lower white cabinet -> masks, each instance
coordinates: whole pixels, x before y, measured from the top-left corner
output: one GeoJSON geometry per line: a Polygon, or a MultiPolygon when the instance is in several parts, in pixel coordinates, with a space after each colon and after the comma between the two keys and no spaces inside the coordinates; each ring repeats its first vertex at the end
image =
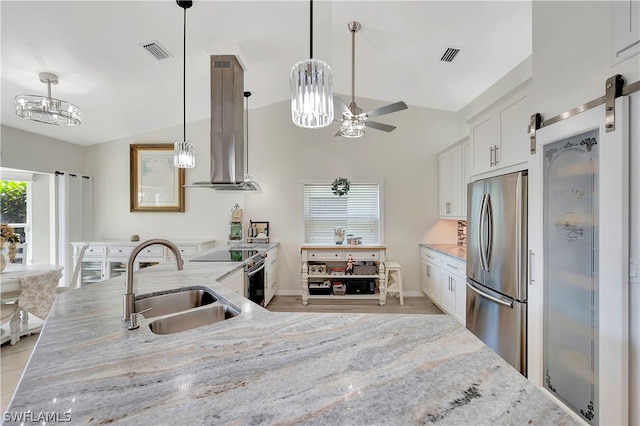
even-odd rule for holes
{"type": "Polygon", "coordinates": [[[248,297],[245,286],[245,278],[244,268],[240,268],[219,281],[221,284],[235,292],[244,297],[248,297]]]}
{"type": "Polygon", "coordinates": [[[422,291],[438,306],[445,312],[456,318],[461,324],[466,326],[466,266],[465,262],[457,258],[427,248],[421,247],[421,283],[422,291]]]}
{"type": "Polygon", "coordinates": [[[270,301],[277,292],[278,288],[278,247],[276,246],[267,251],[266,263],[265,270],[265,297],[264,306],[266,307],[270,301]]]}
{"type": "Polygon", "coordinates": [[[421,289],[434,303],[439,304],[441,301],[442,290],[441,292],[441,281],[440,254],[430,249],[422,248],[421,259],[421,289]]]}

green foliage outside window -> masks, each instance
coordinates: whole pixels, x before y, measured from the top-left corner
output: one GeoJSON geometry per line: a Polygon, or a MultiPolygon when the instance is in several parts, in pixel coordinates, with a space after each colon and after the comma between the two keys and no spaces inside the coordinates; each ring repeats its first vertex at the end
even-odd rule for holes
{"type": "Polygon", "coordinates": [[[27,219],[27,207],[26,203],[27,191],[27,186],[26,182],[6,181],[2,180],[0,183],[1,194],[0,192],[0,208],[1,212],[0,223],[26,223],[27,219]]]}

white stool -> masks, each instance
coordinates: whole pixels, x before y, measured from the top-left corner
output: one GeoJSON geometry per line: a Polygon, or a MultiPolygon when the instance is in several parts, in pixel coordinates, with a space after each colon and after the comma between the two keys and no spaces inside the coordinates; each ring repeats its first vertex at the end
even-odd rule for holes
{"type": "Polygon", "coordinates": [[[386,290],[387,294],[392,293],[397,293],[399,296],[401,305],[404,305],[403,293],[402,270],[402,266],[398,263],[394,261],[385,261],[386,286],[386,290]]]}

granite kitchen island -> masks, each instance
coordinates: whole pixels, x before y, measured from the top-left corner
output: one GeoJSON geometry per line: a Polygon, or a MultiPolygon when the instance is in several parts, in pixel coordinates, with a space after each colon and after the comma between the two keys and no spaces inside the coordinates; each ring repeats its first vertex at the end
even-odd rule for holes
{"type": "Polygon", "coordinates": [[[394,425],[431,423],[452,424],[575,424],[574,420],[455,320],[446,315],[271,313],[232,292],[215,282],[242,266],[232,263],[185,263],[185,270],[178,272],[170,261],[135,274],[135,294],[143,294],[187,286],[206,286],[224,297],[243,311],[239,316],[215,324],[171,335],[154,335],[147,325],[152,319],[140,319],[140,329],[129,331],[121,320],[124,276],[61,294],[55,302],[3,421],[10,424],[28,411],[31,418],[48,415],[50,419],[69,420],[71,424],[97,424],[108,423],[146,425],[175,424],[240,425],[251,424],[394,425]]]}

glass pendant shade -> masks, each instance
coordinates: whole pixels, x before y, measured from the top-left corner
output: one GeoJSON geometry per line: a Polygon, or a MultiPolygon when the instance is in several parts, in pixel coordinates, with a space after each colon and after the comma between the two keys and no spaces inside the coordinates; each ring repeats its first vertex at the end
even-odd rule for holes
{"type": "Polygon", "coordinates": [[[195,168],[195,150],[194,145],[186,141],[183,141],[174,143],[174,166],[180,168],[195,168]]]}
{"type": "Polygon", "coordinates": [[[340,128],[340,135],[349,138],[356,138],[364,136],[365,132],[365,121],[357,117],[348,119],[344,119],[341,123],[340,128]]]}
{"type": "Polygon", "coordinates": [[[77,106],[68,102],[51,97],[51,84],[57,84],[58,80],[57,76],[53,74],[44,72],[39,74],[40,81],[47,84],[48,90],[48,96],[28,95],[19,95],[15,97],[16,114],[21,117],[30,120],[48,124],[63,126],[76,126],[81,124],[81,111],[77,106]]]}
{"type": "Polygon", "coordinates": [[[325,61],[314,59],[309,59],[297,62],[292,68],[290,74],[292,121],[298,126],[304,128],[321,128],[330,125],[334,118],[334,111],[332,87],[332,72],[330,67],[325,61]]]}

